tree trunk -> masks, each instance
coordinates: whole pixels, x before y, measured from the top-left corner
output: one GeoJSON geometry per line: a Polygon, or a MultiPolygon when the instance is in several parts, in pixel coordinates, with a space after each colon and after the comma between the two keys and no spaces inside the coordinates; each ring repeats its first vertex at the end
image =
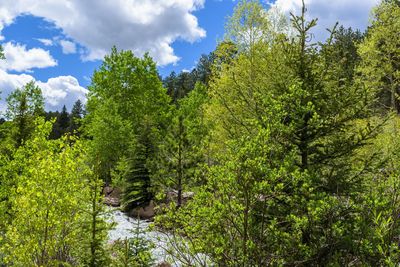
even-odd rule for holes
{"type": "Polygon", "coordinates": [[[177,208],[180,208],[182,204],[182,189],[183,169],[182,149],[183,143],[183,121],[182,117],[179,117],[179,134],[178,153],[178,175],[177,188],[178,192],[177,201],[177,208]]]}

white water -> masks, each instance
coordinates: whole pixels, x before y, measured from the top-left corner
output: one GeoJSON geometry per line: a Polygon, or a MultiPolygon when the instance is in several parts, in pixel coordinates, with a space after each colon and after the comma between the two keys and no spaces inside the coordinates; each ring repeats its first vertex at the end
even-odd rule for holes
{"type": "Polygon", "coordinates": [[[111,210],[109,221],[115,223],[115,227],[109,231],[109,241],[115,241],[119,239],[123,240],[126,238],[131,238],[136,236],[137,228],[139,228],[139,235],[150,241],[156,246],[151,252],[157,263],[168,262],[168,256],[165,250],[167,247],[168,236],[162,233],[154,231],[149,231],[150,222],[145,221],[132,218],[129,217],[119,210],[111,210]]]}
{"type": "MultiPolygon", "coordinates": [[[[172,248],[178,246],[180,250],[185,250],[185,246],[182,246],[181,241],[177,241],[170,235],[156,231],[150,231],[149,229],[150,223],[146,221],[132,218],[129,217],[119,210],[115,209],[110,211],[109,221],[115,223],[115,227],[109,231],[109,241],[115,241],[119,239],[123,240],[127,238],[135,237],[137,232],[146,239],[151,241],[155,246],[151,252],[155,260],[156,264],[163,262],[168,262],[175,267],[186,265],[180,261],[174,260],[167,252],[167,250],[178,251],[172,248]],[[139,231],[136,230],[139,226],[139,231]]],[[[201,254],[198,254],[194,256],[189,256],[184,253],[179,253],[181,257],[185,258],[185,262],[190,262],[195,266],[209,266],[204,262],[207,262],[207,257],[201,254]],[[199,263],[201,264],[195,264],[195,262],[199,263]]]]}
{"type": "MultiPolygon", "coordinates": [[[[125,238],[129,238],[136,237],[138,231],[140,236],[152,242],[155,246],[151,251],[156,263],[167,262],[171,262],[166,251],[167,246],[168,248],[168,236],[160,232],[154,231],[149,230],[150,223],[146,221],[137,219],[131,218],[126,215],[121,211],[117,209],[113,210],[110,210],[110,216],[108,221],[114,223],[113,229],[108,232],[108,236],[110,241],[115,241],[119,239],[124,240],[125,238]]],[[[178,266],[180,265],[174,264],[171,266],[178,266]]]]}

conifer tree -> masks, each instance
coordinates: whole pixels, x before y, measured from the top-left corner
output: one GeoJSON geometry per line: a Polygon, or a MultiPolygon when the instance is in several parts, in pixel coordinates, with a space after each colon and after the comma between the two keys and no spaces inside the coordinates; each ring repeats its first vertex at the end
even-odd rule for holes
{"type": "Polygon", "coordinates": [[[7,119],[12,120],[15,127],[13,131],[13,138],[17,147],[21,146],[30,136],[34,129],[34,120],[39,116],[44,116],[44,99],[42,95],[41,89],[33,82],[29,82],[23,87],[12,92],[7,98],[7,108],[6,115],[7,119]]]}
{"type": "Polygon", "coordinates": [[[58,123],[58,124],[61,135],[63,135],[67,133],[70,125],[70,118],[69,114],[65,105],[63,105],[63,107],[60,113],[58,119],[57,117],[58,123]]]}
{"type": "Polygon", "coordinates": [[[85,113],[84,106],[81,101],[81,100],[78,99],[74,104],[71,111],[70,118],[70,122],[69,131],[78,135],[79,137],[80,133],[78,131],[81,126],[81,122],[85,113]]]}
{"type": "Polygon", "coordinates": [[[360,156],[359,151],[379,133],[379,122],[376,126],[369,118],[375,99],[374,91],[365,89],[359,82],[344,74],[339,61],[331,61],[332,57],[338,54],[332,41],[337,29],[330,30],[332,35],[322,47],[312,41],[310,31],[316,24],[316,20],[306,21],[304,4],[301,16],[291,16],[295,37],[284,31],[276,32],[264,15],[265,11],[257,1],[241,1],[231,19],[228,35],[238,48],[239,54],[232,59],[229,64],[221,64],[210,89],[211,100],[208,109],[209,120],[213,122],[212,139],[216,148],[214,163],[208,170],[208,182],[196,195],[194,201],[182,210],[168,217],[178,223],[178,230],[192,241],[194,251],[206,252],[218,265],[228,266],[309,265],[314,266],[347,265],[362,258],[362,251],[356,249],[364,235],[359,219],[362,215],[365,192],[369,190],[366,181],[373,165],[374,153],[360,156]]]}
{"type": "Polygon", "coordinates": [[[134,153],[132,153],[132,157],[129,164],[129,170],[125,172],[125,177],[121,177],[125,180],[125,187],[123,191],[123,195],[122,204],[125,210],[129,211],[135,208],[140,207],[147,205],[152,198],[150,172],[148,165],[149,156],[152,154],[151,149],[151,144],[149,138],[149,132],[147,131],[138,136],[138,141],[135,147],[134,153]]]}

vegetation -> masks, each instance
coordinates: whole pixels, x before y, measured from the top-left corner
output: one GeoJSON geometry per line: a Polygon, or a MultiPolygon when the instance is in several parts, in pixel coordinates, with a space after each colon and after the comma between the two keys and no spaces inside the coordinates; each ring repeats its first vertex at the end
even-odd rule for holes
{"type": "Polygon", "coordinates": [[[318,20],[306,20],[306,8],[288,18],[273,9],[266,10],[260,1],[239,1],[227,24],[225,37],[209,55],[203,55],[192,72],[173,73],[161,80],[156,64],[148,54],[141,57],[114,47],[93,75],[86,105],[77,100],[69,114],[65,105],[60,112],[45,112],[42,91],[33,81],[7,96],[7,110],[0,126],[0,266],[151,266],[155,262],[150,252],[153,246],[137,231],[134,238],[107,244],[108,223],[103,191],[111,186],[121,191],[121,206],[127,212],[147,207],[151,203],[156,205],[155,226],[168,232],[174,245],[170,256],[190,266],[206,266],[211,262],[217,266],[396,266],[400,261],[400,130],[400,38],[400,5],[398,0],[382,1],[373,11],[373,21],[365,33],[333,24],[328,39],[317,43],[312,33],[318,20]]]}

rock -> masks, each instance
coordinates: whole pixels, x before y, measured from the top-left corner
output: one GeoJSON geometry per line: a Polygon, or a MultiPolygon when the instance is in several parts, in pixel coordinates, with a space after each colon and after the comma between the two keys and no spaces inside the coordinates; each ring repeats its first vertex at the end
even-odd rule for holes
{"type": "Polygon", "coordinates": [[[121,190],[118,188],[114,188],[109,186],[105,186],[103,190],[104,196],[104,203],[109,206],[115,207],[119,207],[120,205],[120,200],[121,190]]]}
{"type": "Polygon", "coordinates": [[[110,186],[105,186],[103,190],[104,195],[107,196],[111,194],[114,190],[114,188],[110,186]]]}
{"type": "MultiPolygon", "coordinates": [[[[175,202],[177,202],[178,194],[179,193],[175,190],[173,190],[166,193],[166,203],[175,202]]],[[[182,203],[185,204],[186,202],[194,197],[194,192],[182,192],[182,203]]]]}
{"type": "Polygon", "coordinates": [[[182,196],[183,200],[184,200],[188,201],[186,200],[191,199],[194,197],[194,192],[183,192],[182,196]]]}
{"type": "Polygon", "coordinates": [[[153,201],[149,201],[151,202],[146,206],[144,207],[139,207],[132,210],[129,214],[130,217],[143,219],[146,220],[151,220],[155,215],[155,205],[153,201]]]}
{"type": "Polygon", "coordinates": [[[120,205],[120,200],[119,198],[106,196],[104,199],[104,204],[108,206],[115,207],[119,207],[120,205]]]}

